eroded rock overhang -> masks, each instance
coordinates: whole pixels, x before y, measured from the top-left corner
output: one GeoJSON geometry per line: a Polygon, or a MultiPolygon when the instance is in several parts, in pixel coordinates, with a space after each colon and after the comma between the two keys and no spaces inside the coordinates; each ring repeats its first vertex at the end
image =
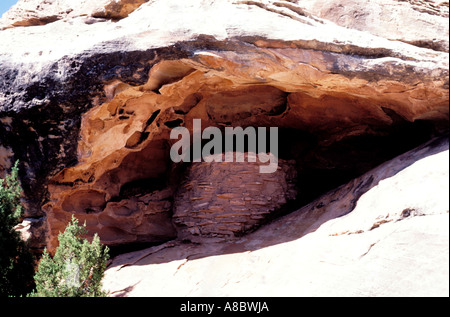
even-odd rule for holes
{"type": "Polygon", "coordinates": [[[202,119],[202,127],[279,127],[282,135],[280,155],[296,161],[299,172],[299,200],[305,202],[314,195],[340,184],[393,156],[420,144],[437,133],[445,131],[448,118],[448,92],[445,88],[445,74],[426,81],[417,69],[394,63],[387,57],[380,58],[376,67],[383,67],[383,72],[358,71],[364,63],[374,62],[372,58],[301,48],[260,47],[244,42],[240,52],[221,50],[197,50],[187,58],[160,61],[150,68],[148,81],[142,85],[134,85],[118,79],[105,82],[103,100],[82,115],[77,152],[77,163],[59,172],[49,182],[49,199],[44,206],[49,227],[50,246],[55,244],[57,235],[73,214],[87,223],[90,232],[98,232],[104,243],[112,245],[142,242],[160,242],[174,238],[177,230],[172,221],[173,193],[177,191],[177,180],[180,176],[176,165],[170,161],[169,150],[174,141],[169,138],[170,130],[177,126],[184,126],[192,132],[193,119],[202,119]],[[336,65],[345,65],[345,71],[340,70],[336,65]],[[147,196],[158,196],[156,200],[147,196]]]}
{"type": "MultiPolygon", "coordinates": [[[[0,141],[5,151],[21,161],[22,178],[28,205],[27,217],[46,220],[48,241],[39,242],[54,249],[58,233],[73,214],[86,222],[91,233],[98,232],[105,243],[112,245],[139,242],[156,243],[174,238],[177,233],[172,221],[172,205],[179,178],[185,172],[169,160],[170,130],[181,125],[192,131],[192,119],[201,119],[203,127],[272,126],[280,128],[280,158],[295,161],[298,174],[298,205],[427,140],[433,136],[448,132],[448,53],[387,40],[364,33],[328,25],[322,21],[301,14],[295,19],[251,4],[250,13],[273,18],[274,26],[271,34],[254,29],[237,31],[229,25],[209,33],[197,24],[178,34],[159,29],[155,34],[134,31],[129,39],[121,39],[131,21],[142,21],[143,9],[113,26],[83,25],[80,35],[88,44],[76,39],[73,44],[59,35],[53,36],[53,42],[60,38],[67,46],[45,52],[20,46],[22,61],[3,52],[2,79],[0,141]],[[115,29],[116,33],[105,40],[90,40],[93,27],[99,32],[115,29]],[[286,32],[281,26],[295,26],[299,30],[286,32]]],[[[41,35],[64,24],[55,22],[33,30],[41,35]]],[[[10,29],[0,34],[7,38],[25,31],[10,29]]],[[[241,3],[237,7],[236,19],[242,17],[242,7],[250,4],[241,3]]]]}

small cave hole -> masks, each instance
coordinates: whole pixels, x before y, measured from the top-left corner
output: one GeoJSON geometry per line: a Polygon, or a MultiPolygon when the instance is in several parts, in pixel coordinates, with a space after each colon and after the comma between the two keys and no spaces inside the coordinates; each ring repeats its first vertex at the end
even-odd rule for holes
{"type": "Polygon", "coordinates": [[[64,202],[62,203],[62,207],[66,212],[77,213],[85,213],[89,214],[102,212],[106,205],[105,194],[94,190],[80,190],[65,198],[64,202]]]}
{"type": "Polygon", "coordinates": [[[147,127],[153,123],[156,119],[160,113],[162,111],[158,109],[158,110],[155,111],[147,121],[146,124],[147,127]]]}
{"type": "MultiPolygon", "coordinates": [[[[386,128],[377,135],[360,135],[347,137],[330,145],[322,143],[319,135],[299,129],[278,127],[278,147],[279,159],[295,162],[297,178],[295,183],[297,196],[270,215],[265,221],[269,221],[299,209],[330,191],[360,176],[383,163],[420,145],[433,137],[433,127],[425,121],[407,122],[400,117],[391,112],[390,115],[395,117],[396,124],[386,128]]],[[[185,163],[177,170],[184,173],[190,164],[185,163]]],[[[246,136],[245,141],[244,152],[249,152],[248,139],[246,136]]],[[[225,133],[222,133],[222,147],[225,148],[225,133]]],[[[201,140],[201,148],[211,140],[201,140]]],[[[270,150],[270,143],[267,136],[266,150],[270,150]]],[[[191,160],[195,159],[192,145],[191,147],[191,160]]],[[[237,152],[235,145],[232,151],[237,152]]],[[[222,182],[228,182],[225,178],[222,182]]]]}
{"type": "Polygon", "coordinates": [[[129,182],[125,184],[121,187],[119,196],[110,201],[119,201],[123,199],[128,199],[132,197],[137,196],[143,195],[159,190],[166,188],[167,184],[166,180],[163,178],[151,178],[147,179],[142,179],[129,182]]]}
{"type": "Polygon", "coordinates": [[[178,127],[182,125],[184,121],[181,119],[177,119],[175,120],[170,121],[163,123],[169,128],[173,128],[178,127]]]}

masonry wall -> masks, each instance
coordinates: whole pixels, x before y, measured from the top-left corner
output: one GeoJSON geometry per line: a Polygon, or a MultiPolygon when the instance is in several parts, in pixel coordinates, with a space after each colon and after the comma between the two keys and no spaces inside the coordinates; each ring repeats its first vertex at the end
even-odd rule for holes
{"type": "Polygon", "coordinates": [[[223,238],[232,237],[238,234],[252,229],[272,213],[297,196],[295,187],[296,173],[293,161],[279,160],[276,172],[268,174],[260,173],[259,169],[260,165],[268,165],[258,160],[254,163],[248,161],[248,154],[245,155],[245,162],[207,162],[194,163],[189,167],[177,193],[174,198],[173,210],[174,214],[173,219],[177,227],[179,238],[194,240],[198,237],[223,238]]]}

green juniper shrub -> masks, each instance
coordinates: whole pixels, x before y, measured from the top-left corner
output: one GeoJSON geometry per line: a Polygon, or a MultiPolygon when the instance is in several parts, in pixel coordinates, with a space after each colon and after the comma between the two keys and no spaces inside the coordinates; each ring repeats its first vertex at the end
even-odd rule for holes
{"type": "Polygon", "coordinates": [[[81,237],[88,232],[84,226],[79,226],[76,218],[72,215],[72,220],[67,226],[64,232],[58,235],[59,243],[53,259],[45,249],[35,276],[36,290],[29,296],[42,297],[105,297],[107,294],[101,290],[101,283],[107,263],[109,257],[108,252],[108,247],[103,247],[97,234],[96,233],[91,243],[81,237]]]}
{"type": "Polygon", "coordinates": [[[21,239],[20,235],[14,228],[20,221],[23,209],[20,201],[22,190],[18,176],[18,161],[12,168],[11,173],[4,179],[0,179],[0,297],[13,296],[24,296],[32,290],[34,286],[33,282],[34,268],[34,259],[26,243],[21,239]]]}

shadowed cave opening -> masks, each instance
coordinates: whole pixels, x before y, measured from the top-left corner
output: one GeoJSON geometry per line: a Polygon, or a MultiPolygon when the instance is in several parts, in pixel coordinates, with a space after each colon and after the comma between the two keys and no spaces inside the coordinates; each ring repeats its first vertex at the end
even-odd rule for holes
{"type": "Polygon", "coordinates": [[[134,196],[143,195],[157,190],[161,190],[165,188],[167,184],[166,180],[162,178],[148,178],[146,179],[141,179],[133,181],[126,183],[121,187],[119,196],[115,197],[113,201],[119,201],[123,199],[128,199],[134,196]]]}
{"type": "MultiPolygon", "coordinates": [[[[278,147],[279,159],[293,163],[295,167],[297,178],[295,182],[296,194],[295,198],[287,200],[282,206],[273,210],[255,225],[232,234],[236,237],[244,235],[282,216],[299,209],[327,192],[336,188],[369,171],[382,163],[410,150],[429,140],[435,135],[434,126],[431,122],[420,120],[413,122],[402,121],[393,126],[387,127],[375,134],[358,135],[344,138],[331,144],[324,143],[320,136],[300,129],[279,127],[278,147]]],[[[124,184],[121,188],[120,195],[121,199],[156,191],[162,190],[167,187],[172,187],[175,195],[183,183],[193,163],[168,163],[172,165],[161,178],[141,179],[124,184]]],[[[113,247],[113,253],[118,254],[153,246],[160,243],[132,243],[113,247]]],[[[244,152],[248,151],[248,139],[246,139],[244,152]]],[[[225,176],[221,182],[226,185],[229,180],[225,176]]],[[[205,144],[211,140],[202,140],[202,149],[205,144]]],[[[270,149],[269,140],[265,148],[270,149]]],[[[238,161],[228,164],[240,164],[238,161]]],[[[193,151],[193,145],[191,145],[191,154],[193,151]]],[[[226,133],[222,133],[223,138],[226,133]]],[[[175,200],[173,196],[171,202],[175,200]]],[[[174,212],[172,208],[172,217],[174,212]]]]}
{"type": "MultiPolygon", "coordinates": [[[[322,143],[320,136],[299,129],[279,127],[279,159],[295,162],[295,167],[297,174],[296,186],[297,194],[295,198],[286,202],[283,206],[272,212],[255,226],[241,232],[236,232],[234,236],[239,237],[254,231],[262,226],[275,220],[282,216],[297,210],[318,198],[329,191],[334,189],[369,171],[379,165],[424,143],[432,138],[437,134],[433,123],[425,120],[418,120],[414,122],[402,121],[400,124],[387,128],[378,135],[363,135],[347,137],[330,145],[322,143]]],[[[165,174],[159,178],[149,178],[133,181],[122,185],[120,193],[121,199],[161,190],[171,186],[176,194],[178,188],[185,178],[190,167],[193,163],[169,163],[170,166],[165,174]]],[[[139,250],[161,244],[161,242],[137,242],[111,246],[111,254],[116,255],[139,250]]],[[[203,140],[201,144],[205,144],[210,140],[203,140]]],[[[247,142],[245,150],[249,149],[247,142]]],[[[226,177],[223,182],[227,182],[226,177]]]]}
{"type": "Polygon", "coordinates": [[[372,134],[350,136],[329,145],[321,143],[320,137],[300,130],[290,129],[280,129],[280,158],[292,160],[296,162],[298,178],[297,184],[298,192],[297,198],[292,205],[293,210],[299,209],[327,192],[347,183],[353,179],[362,175],[379,165],[424,143],[436,135],[434,126],[430,121],[417,120],[413,122],[402,121],[400,124],[385,128],[376,135],[372,134]]]}
{"type": "MultiPolygon", "coordinates": [[[[298,193],[296,199],[290,202],[289,206],[283,214],[297,209],[309,203],[329,191],[336,188],[369,171],[377,166],[426,142],[438,134],[432,121],[420,120],[410,122],[403,120],[398,120],[397,124],[380,129],[376,134],[365,134],[345,137],[341,140],[328,144],[322,142],[321,136],[301,129],[278,127],[278,158],[287,161],[295,161],[297,173],[297,187],[298,193]]],[[[173,169],[172,177],[176,179],[175,183],[179,183],[187,169],[193,163],[178,163],[173,169]]],[[[245,136],[245,143],[244,152],[248,152],[248,138],[245,136]]],[[[222,126],[222,145],[225,144],[225,134],[222,126]]],[[[211,140],[201,140],[201,148],[211,140]]],[[[266,140],[266,149],[270,150],[270,141],[266,140]]],[[[191,160],[194,146],[190,146],[191,160]]],[[[233,152],[237,151],[235,142],[233,152]]]]}

